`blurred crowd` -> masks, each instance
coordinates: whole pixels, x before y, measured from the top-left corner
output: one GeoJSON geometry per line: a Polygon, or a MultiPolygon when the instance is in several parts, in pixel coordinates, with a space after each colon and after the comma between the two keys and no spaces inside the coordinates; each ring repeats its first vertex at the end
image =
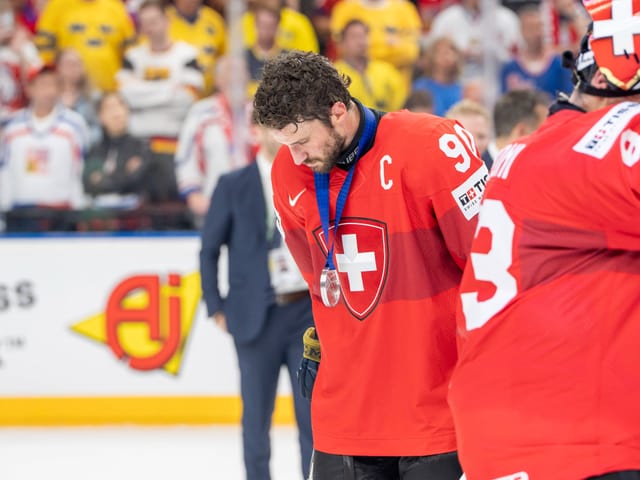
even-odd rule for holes
{"type": "Polygon", "coordinates": [[[562,51],[576,51],[589,19],[579,0],[361,0],[249,0],[236,19],[231,2],[222,0],[0,0],[0,231],[197,229],[209,207],[210,197],[220,175],[254,160],[256,149],[249,118],[251,102],[265,61],[283,51],[295,49],[321,52],[335,62],[337,69],[351,78],[350,93],[369,107],[387,111],[405,108],[458,119],[473,135],[487,165],[509,138],[536,128],[556,94],[572,90],[570,72],[562,67],[562,51]]]}

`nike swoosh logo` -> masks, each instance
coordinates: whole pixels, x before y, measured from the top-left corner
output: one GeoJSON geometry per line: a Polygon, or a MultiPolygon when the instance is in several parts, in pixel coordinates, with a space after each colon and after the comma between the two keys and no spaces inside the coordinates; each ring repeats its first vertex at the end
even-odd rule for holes
{"type": "Polygon", "coordinates": [[[302,190],[293,198],[289,195],[289,203],[291,207],[294,207],[302,195],[307,189],[305,188],[302,190]]]}

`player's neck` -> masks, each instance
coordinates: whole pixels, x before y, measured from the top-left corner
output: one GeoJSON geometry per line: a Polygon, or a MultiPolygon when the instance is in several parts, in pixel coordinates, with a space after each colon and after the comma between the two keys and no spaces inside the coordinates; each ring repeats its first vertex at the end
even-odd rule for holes
{"type": "Polygon", "coordinates": [[[619,98],[602,97],[586,94],[580,91],[576,87],[569,98],[570,103],[574,104],[587,112],[598,110],[614,103],[620,102],[619,98]]]}
{"type": "Polygon", "coordinates": [[[494,142],[496,147],[496,150],[499,151],[513,141],[511,137],[496,137],[494,142]]]}

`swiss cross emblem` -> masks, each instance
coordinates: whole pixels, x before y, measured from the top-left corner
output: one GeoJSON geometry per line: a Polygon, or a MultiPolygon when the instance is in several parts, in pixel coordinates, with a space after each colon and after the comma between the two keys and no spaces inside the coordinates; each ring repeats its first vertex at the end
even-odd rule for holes
{"type": "MultiPolygon", "coordinates": [[[[335,241],[334,252],[334,262],[339,276],[343,298],[347,308],[356,318],[363,320],[371,313],[377,304],[383,291],[387,276],[389,252],[386,224],[375,220],[358,218],[343,218],[340,223],[335,241]]],[[[320,226],[314,233],[320,247],[326,256],[328,249],[324,233],[320,226]]],[[[332,241],[334,238],[335,225],[331,225],[329,235],[332,241]]]]}
{"type": "Polygon", "coordinates": [[[589,0],[583,2],[593,19],[593,29],[590,45],[597,63],[609,81],[622,89],[629,90],[640,80],[640,0],[589,0]]]}
{"type": "Polygon", "coordinates": [[[477,195],[474,188],[467,190],[467,194],[470,200],[474,199],[477,195]]]}

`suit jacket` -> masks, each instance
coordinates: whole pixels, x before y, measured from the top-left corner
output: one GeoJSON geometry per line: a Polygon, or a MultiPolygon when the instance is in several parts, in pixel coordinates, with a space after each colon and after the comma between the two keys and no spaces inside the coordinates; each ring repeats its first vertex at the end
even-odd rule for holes
{"type": "Polygon", "coordinates": [[[494,159],[489,151],[490,150],[484,150],[486,151],[482,153],[481,157],[485,164],[488,170],[490,170],[493,164],[494,159]]]}
{"type": "Polygon", "coordinates": [[[268,267],[269,244],[267,240],[266,217],[266,208],[259,170],[256,161],[248,166],[221,176],[211,198],[211,204],[202,230],[200,260],[201,280],[204,299],[210,316],[219,311],[225,314],[229,331],[237,343],[247,343],[255,339],[260,333],[266,319],[269,306],[274,302],[274,292],[271,285],[268,267]],[[227,245],[229,254],[229,292],[225,299],[221,298],[218,283],[218,262],[221,245],[227,245]]]}

